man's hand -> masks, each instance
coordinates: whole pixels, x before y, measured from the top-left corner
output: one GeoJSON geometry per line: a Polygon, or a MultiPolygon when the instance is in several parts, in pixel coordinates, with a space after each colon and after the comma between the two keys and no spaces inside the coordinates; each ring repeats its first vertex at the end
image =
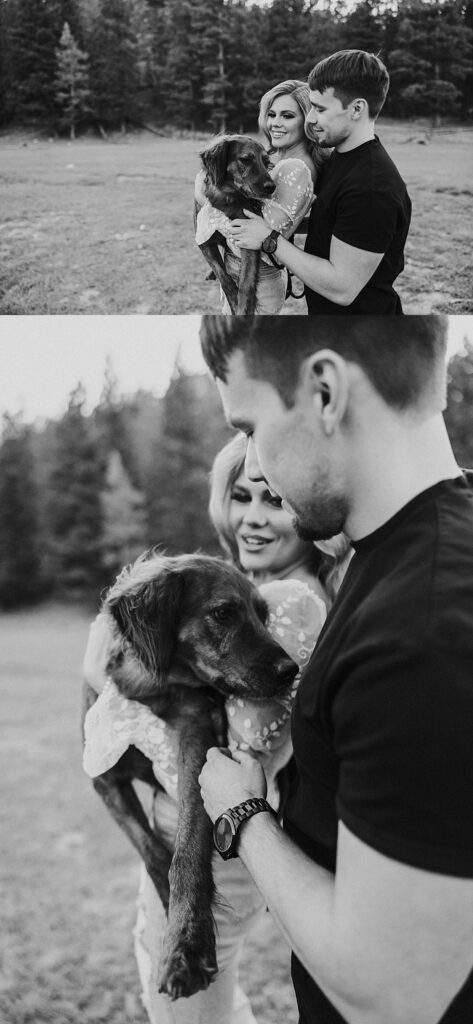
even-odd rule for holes
{"type": "Polygon", "coordinates": [[[202,798],[206,812],[213,822],[226,809],[236,806],[251,797],[266,797],[267,788],[265,774],[258,760],[248,754],[238,750],[231,755],[219,748],[213,747],[207,751],[207,759],[199,777],[202,798]]]}
{"type": "Polygon", "coordinates": [[[237,245],[243,248],[257,250],[261,248],[261,244],[270,233],[270,228],[265,220],[261,217],[247,210],[244,210],[246,219],[237,219],[232,221],[229,231],[237,245]]]}

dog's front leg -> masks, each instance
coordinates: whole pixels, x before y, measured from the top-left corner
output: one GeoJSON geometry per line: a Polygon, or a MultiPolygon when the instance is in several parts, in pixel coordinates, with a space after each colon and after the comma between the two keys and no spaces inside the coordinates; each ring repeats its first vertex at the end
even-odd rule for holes
{"type": "Polygon", "coordinates": [[[258,270],[260,257],[259,251],[241,249],[241,266],[238,293],[238,300],[237,313],[243,315],[249,315],[254,313],[256,306],[256,297],[258,270]]]}
{"type": "Polygon", "coordinates": [[[197,780],[204,762],[208,747],[216,742],[211,726],[202,727],[202,722],[195,719],[182,728],[179,773],[179,821],[175,850],[169,877],[170,893],[168,924],[160,978],[160,990],[168,993],[173,1000],[207,988],[217,970],[214,927],[211,906],[214,890],[211,865],[211,857],[213,848],[211,823],[204,809],[197,780]]]}
{"type": "Polygon", "coordinates": [[[202,243],[199,247],[204,257],[207,261],[221,286],[229,304],[233,315],[237,312],[238,298],[238,290],[237,286],[225,269],[224,262],[221,256],[218,246],[215,241],[209,240],[208,242],[202,243]]]}
{"type": "Polygon", "coordinates": [[[168,878],[171,862],[172,854],[158,838],[152,830],[142,806],[130,781],[117,779],[113,769],[92,780],[95,790],[101,796],[115,820],[127,835],[143,859],[147,871],[166,910],[169,904],[169,883],[168,878]]]}

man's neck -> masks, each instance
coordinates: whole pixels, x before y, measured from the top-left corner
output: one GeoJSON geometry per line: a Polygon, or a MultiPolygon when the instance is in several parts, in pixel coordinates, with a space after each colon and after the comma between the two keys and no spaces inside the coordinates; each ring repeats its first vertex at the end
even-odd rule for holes
{"type": "Polygon", "coordinates": [[[443,480],[452,479],[460,475],[461,471],[453,454],[443,420],[440,414],[421,424],[416,424],[410,429],[394,432],[389,437],[389,430],[368,440],[364,453],[357,466],[353,465],[354,481],[352,507],[345,525],[348,536],[355,541],[367,536],[383,525],[419,494],[443,480]]]}
{"type": "Polygon", "coordinates": [[[336,151],[340,153],[348,152],[374,139],[375,135],[375,124],[373,120],[366,123],[358,124],[354,127],[352,134],[340,144],[335,147],[336,151]]]}

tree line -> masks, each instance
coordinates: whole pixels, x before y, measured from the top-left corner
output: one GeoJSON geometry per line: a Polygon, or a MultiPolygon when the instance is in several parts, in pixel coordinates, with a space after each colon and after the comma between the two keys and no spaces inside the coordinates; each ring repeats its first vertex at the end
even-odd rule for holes
{"type": "Polygon", "coordinates": [[[341,48],[363,48],[379,54],[388,66],[392,82],[384,113],[395,117],[470,118],[473,108],[473,0],[362,0],[348,9],[345,0],[274,0],[266,7],[255,6],[246,0],[13,0],[0,0],[0,124],[38,124],[53,132],[95,127],[103,132],[145,122],[159,128],[216,131],[228,129],[238,131],[255,130],[260,96],[278,80],[306,77],[316,61],[341,48]]]}
{"type": "MultiPolygon", "coordinates": [[[[149,547],[156,546],[172,554],[201,550],[210,554],[221,554],[215,532],[208,518],[209,473],[214,456],[229,436],[215,387],[207,376],[176,374],[164,398],[158,399],[144,391],[127,400],[119,396],[112,369],[108,366],[101,400],[91,415],[83,411],[86,395],[80,384],[71,394],[65,415],[40,427],[28,425],[19,416],[5,415],[0,450],[0,608],[9,609],[51,597],[92,602],[97,607],[102,588],[112,583],[120,569],[149,547]]],[[[449,399],[445,420],[460,466],[473,469],[473,345],[465,339],[465,348],[449,365],[449,399]]]]}
{"type": "Polygon", "coordinates": [[[207,376],[176,374],[163,400],[143,391],[126,400],[118,395],[113,371],[108,366],[101,400],[91,414],[85,412],[86,393],[80,383],[71,394],[65,415],[40,427],[27,424],[20,415],[5,415],[0,455],[0,608],[14,607],[49,596],[97,602],[102,588],[112,583],[120,569],[149,547],[159,547],[171,554],[201,549],[217,555],[220,546],[208,517],[209,473],[215,454],[229,436],[215,387],[207,376]]]}

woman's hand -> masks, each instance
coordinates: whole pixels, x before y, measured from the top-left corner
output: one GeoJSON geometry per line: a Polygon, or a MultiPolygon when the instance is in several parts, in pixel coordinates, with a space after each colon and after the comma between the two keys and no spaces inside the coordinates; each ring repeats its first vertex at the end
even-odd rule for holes
{"type": "Polygon", "coordinates": [[[232,221],[229,231],[235,243],[242,248],[257,250],[261,248],[261,244],[270,233],[270,229],[266,221],[261,217],[247,210],[244,210],[245,219],[238,218],[232,221]]]}
{"type": "Polygon", "coordinates": [[[266,797],[267,790],[266,777],[259,761],[247,753],[237,750],[231,755],[219,748],[213,747],[207,751],[207,759],[199,777],[202,798],[206,812],[213,822],[225,810],[253,797],[266,797]]]}
{"type": "Polygon", "coordinates": [[[99,694],[103,689],[107,678],[107,669],[112,635],[110,622],[104,613],[99,613],[90,628],[86,650],[83,663],[83,673],[86,682],[99,694]]]}

